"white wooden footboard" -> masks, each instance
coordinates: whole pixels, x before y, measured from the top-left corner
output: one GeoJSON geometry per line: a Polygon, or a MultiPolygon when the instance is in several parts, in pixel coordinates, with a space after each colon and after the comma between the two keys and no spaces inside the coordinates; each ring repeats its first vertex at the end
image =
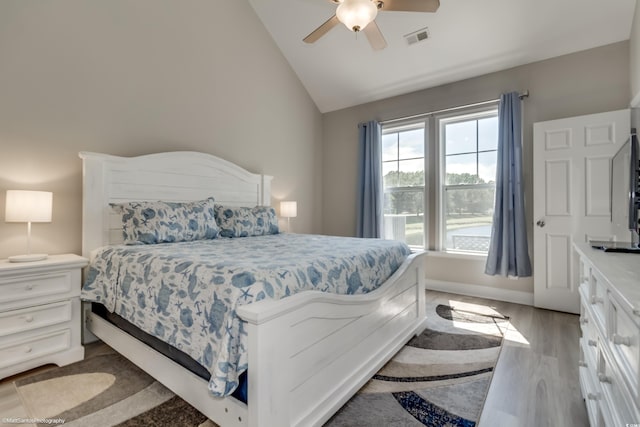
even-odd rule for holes
{"type": "Polygon", "coordinates": [[[208,393],[207,382],[93,313],[88,313],[87,325],[94,334],[221,426],[279,427],[288,426],[314,426],[323,424],[414,335],[419,334],[425,327],[425,306],[424,265],[426,253],[413,254],[394,275],[379,289],[368,294],[355,296],[344,296],[315,292],[300,293],[279,301],[264,301],[240,307],[237,313],[248,322],[248,386],[248,406],[231,397],[217,398],[208,393]]]}
{"type": "Polygon", "coordinates": [[[264,301],[240,307],[236,312],[248,323],[249,385],[248,395],[249,426],[267,427],[320,425],[325,422],[414,335],[424,330],[425,313],[424,264],[426,253],[415,254],[379,289],[369,294],[354,296],[336,295],[318,292],[304,292],[279,301],[264,301]]]}

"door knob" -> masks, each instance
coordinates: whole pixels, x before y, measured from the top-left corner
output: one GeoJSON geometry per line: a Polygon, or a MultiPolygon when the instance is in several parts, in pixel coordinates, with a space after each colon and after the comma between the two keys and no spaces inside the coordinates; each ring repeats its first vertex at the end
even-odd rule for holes
{"type": "Polygon", "coordinates": [[[536,225],[540,227],[544,227],[546,225],[544,220],[542,219],[541,219],[536,222],[536,225]]]}

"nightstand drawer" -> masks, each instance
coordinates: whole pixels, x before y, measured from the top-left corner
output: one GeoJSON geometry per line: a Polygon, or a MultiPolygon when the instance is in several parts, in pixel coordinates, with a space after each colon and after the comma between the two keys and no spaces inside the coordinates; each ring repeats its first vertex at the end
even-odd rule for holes
{"type": "Polygon", "coordinates": [[[60,302],[0,313],[0,337],[48,326],[70,321],[72,317],[72,304],[70,300],[60,302]]]}
{"type": "Polygon", "coordinates": [[[9,279],[0,280],[0,305],[4,304],[15,303],[12,306],[19,302],[24,301],[25,305],[31,305],[47,297],[60,295],[61,297],[72,296],[72,289],[74,294],[79,294],[79,290],[72,286],[72,275],[70,271],[61,271],[46,274],[34,275],[24,275],[13,277],[9,279]]]}
{"type": "Polygon", "coordinates": [[[0,347],[0,369],[43,356],[63,351],[70,348],[71,340],[71,332],[68,328],[61,331],[57,331],[49,334],[41,335],[0,347]]]}

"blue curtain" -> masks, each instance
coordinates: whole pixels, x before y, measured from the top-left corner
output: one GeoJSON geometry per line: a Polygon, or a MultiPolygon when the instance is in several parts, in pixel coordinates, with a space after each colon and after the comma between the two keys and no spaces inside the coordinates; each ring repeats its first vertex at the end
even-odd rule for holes
{"type": "Polygon", "coordinates": [[[358,124],[359,132],[358,183],[357,206],[357,237],[378,238],[382,236],[383,194],[382,183],[381,158],[381,125],[376,121],[358,124]]]}
{"type": "Polygon", "coordinates": [[[524,195],[522,177],[522,134],[521,101],[518,92],[512,92],[501,96],[499,107],[499,124],[495,204],[490,245],[485,271],[489,275],[499,275],[513,277],[522,277],[531,276],[531,266],[528,251],[524,204],[524,195]]]}

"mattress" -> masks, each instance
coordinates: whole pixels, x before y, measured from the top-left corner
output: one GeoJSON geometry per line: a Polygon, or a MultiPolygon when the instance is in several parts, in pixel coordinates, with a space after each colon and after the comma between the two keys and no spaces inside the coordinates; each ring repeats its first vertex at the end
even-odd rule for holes
{"type": "MultiPolygon", "coordinates": [[[[91,303],[92,312],[147,345],[201,378],[205,380],[210,380],[211,375],[209,371],[184,352],[173,347],[169,344],[141,330],[115,313],[110,313],[102,304],[96,303],[91,303]]],[[[239,376],[239,385],[232,394],[233,397],[247,404],[248,387],[247,382],[247,371],[239,376]]]]}
{"type": "Polygon", "coordinates": [[[312,235],[277,234],[242,238],[227,238],[155,245],[120,245],[104,247],[95,252],[88,268],[82,292],[82,300],[101,303],[110,313],[114,313],[146,333],[165,342],[187,354],[210,373],[209,388],[215,396],[229,396],[238,387],[240,375],[247,370],[246,335],[244,324],[236,314],[236,307],[266,299],[281,299],[299,292],[311,290],[349,295],[367,293],[377,288],[393,274],[411,252],[402,242],[312,235]]]}

